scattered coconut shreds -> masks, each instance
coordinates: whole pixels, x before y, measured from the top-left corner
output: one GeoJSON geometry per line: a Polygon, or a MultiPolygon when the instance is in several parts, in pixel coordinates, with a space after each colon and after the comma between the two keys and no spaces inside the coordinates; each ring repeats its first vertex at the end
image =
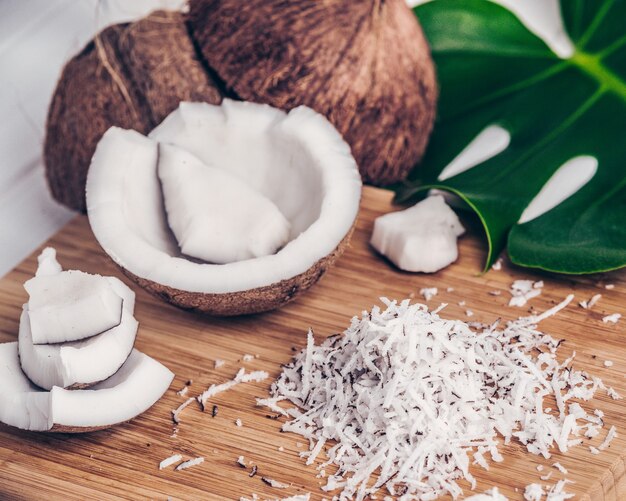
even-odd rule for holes
{"type": "Polygon", "coordinates": [[[560,471],[563,475],[567,475],[569,471],[558,462],[554,462],[552,466],[560,471]]]}
{"type": "Polygon", "coordinates": [[[540,478],[542,481],[546,481],[550,479],[553,473],[554,472],[548,472],[546,475],[540,476],[540,478]]]}
{"type": "Polygon", "coordinates": [[[170,466],[182,460],[182,455],[180,454],[175,454],[161,461],[159,465],[159,470],[161,470],[170,466]]]}
{"type": "Polygon", "coordinates": [[[248,354],[244,354],[242,358],[243,361],[245,362],[249,362],[254,360],[255,359],[254,355],[248,354]]]}
{"type": "Polygon", "coordinates": [[[464,497],[465,501],[509,501],[506,497],[500,493],[497,487],[493,487],[493,488],[486,491],[484,493],[472,495],[472,496],[465,498],[464,497]]]}
{"type": "Polygon", "coordinates": [[[465,311],[465,315],[468,317],[472,317],[474,315],[473,311],[468,309],[468,310],[465,311]]]}
{"type": "MultiPolygon", "coordinates": [[[[472,328],[462,321],[441,319],[424,305],[382,300],[387,308],[376,307],[354,319],[343,335],[331,337],[316,347],[310,330],[306,348],[296,356],[272,385],[271,397],[263,402],[280,409],[276,402],[288,400],[297,406],[283,411],[294,419],[283,424],[283,431],[294,432],[308,439],[311,444],[308,451],[301,454],[312,464],[327,442],[335,443],[325,451],[328,458],[318,469],[334,464],[338,467],[336,474],[327,476],[326,491],[342,490],[338,497],[361,500],[385,488],[389,494],[429,500],[446,493],[456,497],[463,493],[456,481],[462,478],[475,485],[468,455],[474,453],[474,462],[483,466],[485,453],[494,461],[504,460],[497,447],[514,439],[524,444],[529,452],[549,458],[554,447],[563,452],[582,441],[578,435],[596,432],[604,426],[601,415],[586,412],[578,401],[592,398],[603,381],[571,367],[575,354],[563,362],[557,359],[558,340],[537,330],[537,322],[557,313],[573,300],[570,294],[564,301],[542,313],[506,323],[472,328]],[[547,414],[544,403],[555,399],[556,410],[547,414]],[[370,479],[375,471],[377,480],[370,479]]],[[[556,490],[553,499],[568,499],[556,490]]]]}
{"type": "Polygon", "coordinates": [[[536,483],[532,483],[525,487],[524,496],[525,501],[541,501],[544,495],[544,491],[541,485],[536,483]]]}
{"type": "Polygon", "coordinates": [[[247,465],[246,465],[244,456],[239,456],[236,462],[239,466],[243,468],[247,468],[247,465]]]}
{"type": "Polygon", "coordinates": [[[201,404],[204,410],[206,407],[206,401],[210,398],[220,393],[228,390],[241,383],[254,382],[259,382],[268,378],[269,374],[265,371],[255,371],[248,373],[246,373],[244,368],[240,368],[234,379],[221,384],[214,384],[196,398],[201,404]]]}
{"type": "Polygon", "coordinates": [[[494,264],[492,265],[492,269],[496,271],[497,271],[501,270],[502,266],[502,258],[498,258],[494,264]]]}
{"type": "Polygon", "coordinates": [[[537,465],[536,468],[536,470],[540,472],[543,471],[544,468],[543,465],[537,465]]]}
{"type": "Polygon", "coordinates": [[[613,284],[606,284],[605,287],[605,289],[609,290],[613,290],[615,287],[615,285],[613,284]]]}
{"type": "Polygon", "coordinates": [[[608,368],[608,367],[612,367],[613,366],[613,362],[611,360],[607,360],[605,361],[604,361],[603,365],[608,368]]]}
{"type": "Polygon", "coordinates": [[[490,295],[495,296],[499,296],[501,295],[501,291],[497,290],[492,290],[487,293],[490,295]]]}
{"type": "Polygon", "coordinates": [[[588,300],[580,301],[579,304],[582,308],[586,309],[590,309],[601,299],[602,295],[600,294],[595,294],[588,300]]]}
{"type": "Polygon", "coordinates": [[[184,409],[190,405],[195,399],[191,397],[184,402],[176,409],[172,411],[172,417],[173,421],[176,425],[180,423],[180,415],[184,409]]]}
{"type": "Polygon", "coordinates": [[[289,488],[291,484],[286,484],[273,479],[268,477],[261,477],[261,480],[268,485],[274,488],[283,489],[289,488]]]}
{"type": "Polygon", "coordinates": [[[430,301],[433,297],[437,295],[438,291],[438,289],[434,287],[430,288],[424,288],[420,289],[419,293],[423,296],[426,301],[430,301]]]}
{"type": "Polygon", "coordinates": [[[243,424],[242,420],[238,418],[239,419],[236,419],[235,423],[237,427],[242,427],[243,425],[243,424]]]}
{"type": "Polygon", "coordinates": [[[611,323],[616,324],[619,320],[621,318],[621,314],[617,313],[615,313],[603,317],[602,320],[603,323],[611,323]]]}
{"type": "Polygon", "coordinates": [[[455,289],[452,287],[447,287],[446,289],[446,293],[447,292],[449,293],[454,292],[455,289]]]}
{"type": "Polygon", "coordinates": [[[184,386],[182,389],[177,392],[177,395],[181,396],[185,396],[188,392],[189,387],[188,386],[184,386]]]}
{"type": "Polygon", "coordinates": [[[204,457],[198,457],[193,459],[185,461],[177,466],[176,469],[178,471],[184,470],[200,464],[204,462],[204,457]]]}
{"type": "Polygon", "coordinates": [[[604,441],[597,448],[601,451],[607,449],[614,438],[617,437],[617,434],[615,426],[611,426],[604,441]]]}
{"type": "Polygon", "coordinates": [[[597,448],[593,446],[589,446],[589,449],[591,453],[595,455],[600,454],[601,451],[597,448]]]}
{"type": "Polygon", "coordinates": [[[541,290],[543,286],[543,281],[534,282],[531,280],[517,280],[511,285],[510,290],[511,298],[508,305],[511,306],[522,307],[526,305],[527,301],[541,294],[541,290]]]}
{"type": "Polygon", "coordinates": [[[571,498],[575,496],[573,493],[568,493],[564,491],[564,487],[568,484],[573,482],[566,479],[558,481],[555,485],[550,488],[547,488],[546,495],[546,501],[564,501],[571,498]]]}
{"type": "Polygon", "coordinates": [[[618,400],[622,399],[622,396],[615,390],[611,387],[607,387],[606,392],[609,397],[614,400],[618,400]]]}
{"type": "Polygon", "coordinates": [[[214,368],[216,369],[220,368],[225,365],[225,361],[221,359],[216,359],[214,362],[214,368]]]}

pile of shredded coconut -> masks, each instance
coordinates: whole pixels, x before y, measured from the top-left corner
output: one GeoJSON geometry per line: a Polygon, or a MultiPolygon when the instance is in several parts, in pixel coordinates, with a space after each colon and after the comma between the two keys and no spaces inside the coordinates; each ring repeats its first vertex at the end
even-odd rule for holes
{"type": "Polygon", "coordinates": [[[542,314],[519,319],[502,325],[498,322],[473,328],[463,321],[442,319],[424,305],[384,300],[385,310],[377,307],[353,319],[348,329],[316,346],[310,330],[305,349],[288,365],[272,386],[271,397],[256,402],[293,419],[283,424],[283,430],[298,433],[310,440],[310,450],[300,454],[311,464],[325,448],[328,458],[318,469],[334,464],[338,467],[336,474],[327,476],[326,492],[340,489],[337,499],[355,498],[361,500],[383,489],[399,498],[430,500],[447,493],[456,498],[463,492],[456,481],[463,478],[476,485],[470,466],[476,464],[488,469],[488,457],[497,462],[503,461],[497,446],[515,440],[524,444],[529,452],[549,458],[554,447],[564,453],[587,437],[595,437],[604,425],[601,411],[587,413],[578,401],[591,399],[597,389],[603,387],[600,380],[572,367],[573,356],[560,363],[556,355],[560,342],[537,330],[537,323],[564,308],[574,298],[571,294],[565,301],[542,314]],[[291,401],[296,407],[286,410],[278,403],[283,400],[291,401]]]}

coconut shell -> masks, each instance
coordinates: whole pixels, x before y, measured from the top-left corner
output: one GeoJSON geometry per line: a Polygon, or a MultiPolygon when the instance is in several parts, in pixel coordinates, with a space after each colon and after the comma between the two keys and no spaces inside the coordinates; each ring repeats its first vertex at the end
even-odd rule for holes
{"type": "Polygon", "coordinates": [[[160,284],[137,276],[122,267],[123,272],[140,286],[156,296],[178,307],[215,316],[230,316],[259,313],[272,310],[280,307],[291,301],[315,284],[343,253],[348,245],[354,229],[354,225],[338,245],[330,254],[319,260],[305,272],[288,279],[269,285],[239,292],[227,293],[201,293],[185,291],[160,284]]]}
{"type": "Polygon", "coordinates": [[[402,0],[291,0],[287,2],[280,0],[190,0],[189,24],[192,36],[206,61],[227,87],[242,99],[265,103],[287,110],[299,105],[306,105],[323,114],[336,126],[351,146],[365,182],[382,185],[402,180],[423,156],[435,117],[437,89],[434,67],[427,42],[415,16],[402,0]]]}
{"type": "Polygon", "coordinates": [[[58,201],[76,210],[85,211],[85,186],[87,171],[97,143],[105,131],[113,125],[147,133],[177,107],[180,101],[204,101],[214,104],[221,103],[221,92],[198,58],[181,14],[176,12],[156,11],[140,21],[129,24],[119,24],[106,28],[78,54],[66,64],[56,88],[49,110],[44,151],[47,179],[53,195],[58,201]]]}

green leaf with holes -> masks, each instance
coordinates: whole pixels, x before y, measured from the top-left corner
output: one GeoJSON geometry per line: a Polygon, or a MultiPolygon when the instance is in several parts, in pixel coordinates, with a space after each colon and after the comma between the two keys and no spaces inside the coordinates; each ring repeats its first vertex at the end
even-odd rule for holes
{"type": "Polygon", "coordinates": [[[441,90],[438,116],[433,135],[422,164],[413,171],[404,185],[396,187],[398,202],[418,198],[428,188],[440,188],[457,194],[478,214],[484,226],[489,246],[485,269],[489,268],[506,245],[512,261],[520,265],[564,273],[578,274],[612,270],[626,265],[626,0],[561,0],[561,10],[565,27],[575,47],[574,55],[562,60],[505,8],[485,0],[438,0],[414,8],[431,44],[441,90]],[[559,205],[539,217],[524,224],[517,223],[524,210],[559,167],[571,159],[583,155],[594,156],[598,162],[597,172],[587,184],[559,205]],[[468,170],[443,181],[438,181],[438,174],[488,125],[498,125],[509,131],[512,140],[504,151],[468,170]]]}

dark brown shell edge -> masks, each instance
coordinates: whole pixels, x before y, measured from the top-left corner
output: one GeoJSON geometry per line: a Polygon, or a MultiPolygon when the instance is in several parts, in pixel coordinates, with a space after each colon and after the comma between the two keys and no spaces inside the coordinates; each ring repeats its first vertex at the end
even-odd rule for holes
{"type": "Polygon", "coordinates": [[[337,127],[351,147],[364,181],[371,184],[386,185],[403,179],[422,158],[433,126],[438,92],[434,67],[428,44],[416,17],[403,0],[321,0],[251,0],[243,3],[238,0],[190,0],[189,23],[191,34],[208,66],[213,69],[226,88],[245,100],[265,103],[286,110],[302,105],[307,105],[325,116],[337,127]]]}
{"type": "Polygon", "coordinates": [[[48,112],[44,150],[47,179],[53,198],[74,210],[85,211],[85,187],[87,172],[98,141],[109,127],[115,126],[147,133],[177,107],[180,101],[203,101],[218,105],[222,98],[221,92],[198,58],[182,15],[177,12],[156,11],[135,23],[113,25],[103,30],[79,53],[66,64],[58,81],[48,112]]]}
{"type": "Polygon", "coordinates": [[[281,307],[294,299],[315,284],[344,252],[350,241],[356,222],[351,228],[334,250],[330,254],[319,260],[307,270],[300,274],[273,284],[244,291],[222,294],[189,292],[166,286],[137,276],[125,269],[120,267],[125,274],[140,286],[152,294],[180,308],[195,311],[214,316],[229,316],[244,315],[265,312],[281,307]]]}

